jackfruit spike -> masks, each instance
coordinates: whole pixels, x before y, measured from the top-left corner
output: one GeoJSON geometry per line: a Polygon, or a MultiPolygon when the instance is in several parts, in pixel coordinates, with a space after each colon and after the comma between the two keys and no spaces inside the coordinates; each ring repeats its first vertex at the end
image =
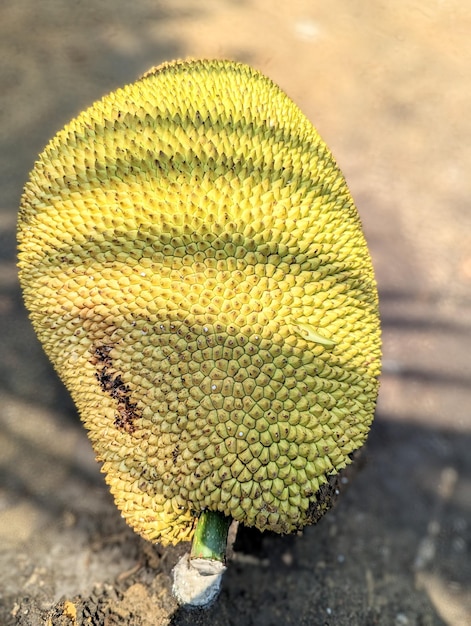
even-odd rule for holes
{"type": "Polygon", "coordinates": [[[322,345],[328,348],[332,348],[338,343],[331,339],[322,336],[318,334],[314,328],[308,324],[296,322],[293,326],[294,331],[300,336],[307,341],[314,342],[322,345]]]}
{"type": "Polygon", "coordinates": [[[218,512],[205,510],[200,515],[196,527],[193,539],[190,559],[203,559],[207,560],[225,562],[229,527],[232,521],[231,518],[225,516],[218,512]]]}

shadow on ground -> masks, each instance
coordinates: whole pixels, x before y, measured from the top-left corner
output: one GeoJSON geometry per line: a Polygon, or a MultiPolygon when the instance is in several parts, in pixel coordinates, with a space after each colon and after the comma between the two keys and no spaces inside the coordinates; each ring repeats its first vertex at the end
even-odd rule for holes
{"type": "MultiPolygon", "coordinates": [[[[68,463],[64,473],[69,477],[59,493],[39,496],[26,487],[11,467],[6,475],[10,489],[41,508],[44,525],[53,524],[62,535],[61,542],[69,543],[67,561],[61,562],[57,548],[51,557],[47,551],[54,548],[54,539],[45,532],[42,555],[35,538],[28,540],[32,551],[27,570],[25,594],[3,598],[2,624],[32,625],[31,615],[54,616],[53,625],[68,624],[65,600],[77,607],[77,624],[141,624],[204,625],[335,624],[412,624],[435,625],[444,624],[434,604],[436,589],[451,602],[471,585],[471,567],[467,552],[470,477],[467,469],[470,438],[451,431],[432,429],[379,416],[373,426],[363,465],[343,493],[336,508],[317,525],[306,530],[302,536],[281,537],[248,529],[240,529],[234,558],[224,579],[221,595],[216,605],[207,611],[187,611],[177,608],[170,594],[172,568],[182,548],[163,550],[146,544],[124,526],[98,474],[82,463],[74,464],[57,455],[44,459],[44,447],[27,451],[40,466],[43,461],[61,470],[60,463],[68,463]],[[76,596],[73,582],[68,586],[57,581],[60,569],[85,560],[93,574],[88,592],[76,596]],[[107,567],[95,571],[89,560],[110,564],[108,574],[115,568],[115,576],[101,578],[107,567]],[[45,608],[52,595],[63,597],[53,608],[45,608]]],[[[26,450],[25,441],[15,442],[26,450]]]]}

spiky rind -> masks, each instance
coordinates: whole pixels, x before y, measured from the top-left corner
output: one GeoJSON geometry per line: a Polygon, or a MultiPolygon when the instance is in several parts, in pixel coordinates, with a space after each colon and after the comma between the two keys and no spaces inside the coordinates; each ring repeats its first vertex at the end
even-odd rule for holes
{"type": "Polygon", "coordinates": [[[350,454],[364,443],[373,417],[380,365],[380,338],[376,287],[371,263],[357,213],[343,177],[325,144],[297,107],[270,80],[245,65],[219,61],[171,63],[100,100],[59,132],[39,157],[22,197],[18,230],[20,278],[35,329],[45,349],[76,402],[116,502],[128,522],[144,537],[167,544],[191,538],[198,513],[208,508],[260,529],[289,532],[308,523],[321,486],[349,462],[350,454]]]}

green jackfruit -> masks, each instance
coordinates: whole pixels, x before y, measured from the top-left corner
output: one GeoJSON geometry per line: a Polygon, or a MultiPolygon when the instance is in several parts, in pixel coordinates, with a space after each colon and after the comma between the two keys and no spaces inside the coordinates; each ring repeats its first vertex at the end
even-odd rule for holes
{"type": "Polygon", "coordinates": [[[380,369],[380,336],[377,293],[372,266],[356,209],[339,168],[315,129],[288,97],[268,79],[245,65],[222,61],[191,61],[165,64],[91,106],[56,135],[39,157],[22,196],[18,228],[20,280],[32,322],[45,350],[76,403],[119,510],[131,526],[145,538],[167,544],[191,539],[198,516],[204,510],[218,511],[243,523],[278,532],[291,532],[314,520],[324,508],[324,485],[350,462],[352,453],[365,442],[373,417],[380,369]]]}

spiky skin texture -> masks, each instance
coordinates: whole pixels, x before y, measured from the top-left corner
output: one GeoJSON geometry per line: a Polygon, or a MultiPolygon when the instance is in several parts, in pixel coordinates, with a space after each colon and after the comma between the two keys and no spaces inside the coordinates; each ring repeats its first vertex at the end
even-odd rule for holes
{"type": "Polygon", "coordinates": [[[76,403],[117,504],[128,523],[145,538],[167,544],[191,539],[197,514],[206,509],[218,511],[245,524],[278,532],[291,532],[314,520],[326,505],[321,495],[327,482],[349,463],[351,454],[364,443],[373,417],[380,367],[380,337],[375,279],[359,218],[341,172],[314,128],[287,96],[268,79],[245,65],[220,60],[168,63],[96,103],[57,134],[39,157],[22,197],[18,231],[20,279],[32,321],[45,350],[76,403]]]}

